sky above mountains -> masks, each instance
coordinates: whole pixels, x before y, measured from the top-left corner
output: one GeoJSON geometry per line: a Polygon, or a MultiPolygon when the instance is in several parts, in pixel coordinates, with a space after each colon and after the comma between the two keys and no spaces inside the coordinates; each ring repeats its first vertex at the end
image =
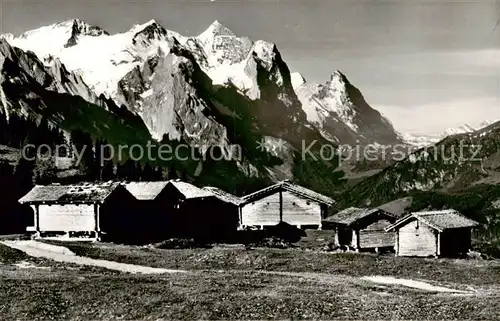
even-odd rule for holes
{"type": "Polygon", "coordinates": [[[339,69],[362,91],[369,103],[390,118],[398,129],[405,132],[433,134],[440,133],[446,128],[468,123],[474,126],[485,120],[500,119],[500,27],[494,28],[500,18],[500,5],[499,1],[349,0],[283,0],[279,1],[249,0],[234,1],[214,0],[183,1],[55,0],[0,0],[0,33],[19,33],[45,25],[73,18],[79,18],[113,33],[128,30],[133,25],[156,19],[166,28],[188,35],[198,35],[215,20],[219,20],[238,35],[275,42],[292,71],[300,71],[308,81],[325,82],[333,70],[339,69]]]}

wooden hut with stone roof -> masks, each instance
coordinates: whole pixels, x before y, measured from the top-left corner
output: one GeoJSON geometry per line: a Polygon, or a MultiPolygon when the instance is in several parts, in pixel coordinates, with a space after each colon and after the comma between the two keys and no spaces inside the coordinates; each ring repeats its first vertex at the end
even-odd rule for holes
{"type": "Polygon", "coordinates": [[[130,210],[135,202],[134,198],[123,186],[118,183],[109,182],[100,184],[90,183],[71,185],[37,185],[18,201],[22,204],[29,205],[33,211],[33,225],[28,227],[28,231],[34,231],[37,237],[63,235],[72,238],[91,238],[99,240],[104,236],[133,235],[139,217],[130,210]]]}
{"type": "Polygon", "coordinates": [[[373,250],[377,251],[387,249],[392,250],[394,246],[394,232],[390,231],[385,231],[385,228],[389,226],[397,220],[396,216],[388,212],[378,208],[363,208],[349,207],[323,220],[323,225],[326,229],[330,229],[334,230],[335,236],[335,245],[349,248],[356,251],[363,250],[373,250]]]}
{"type": "Polygon", "coordinates": [[[432,211],[426,211],[410,213],[386,228],[388,232],[393,231],[396,233],[395,246],[396,255],[403,256],[413,256],[426,257],[430,256],[439,257],[455,257],[466,254],[471,247],[472,228],[478,227],[479,223],[470,219],[453,209],[448,210],[432,211]]]}

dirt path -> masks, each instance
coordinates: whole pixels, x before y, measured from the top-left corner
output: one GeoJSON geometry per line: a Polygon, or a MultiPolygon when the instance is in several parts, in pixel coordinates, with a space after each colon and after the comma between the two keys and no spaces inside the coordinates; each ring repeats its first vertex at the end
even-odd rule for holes
{"type": "Polygon", "coordinates": [[[25,241],[4,241],[0,243],[15,249],[20,250],[33,257],[40,257],[55,260],[55,261],[100,267],[123,272],[146,274],[179,273],[185,273],[188,271],[170,269],[156,268],[137,265],[97,259],[93,259],[76,255],[67,248],[62,246],[51,245],[31,240],[25,241]]]}
{"type": "Polygon", "coordinates": [[[410,279],[401,279],[388,276],[366,276],[361,278],[363,280],[369,281],[374,283],[390,285],[401,285],[406,287],[418,289],[433,292],[459,293],[460,294],[471,294],[474,292],[453,289],[440,286],[436,286],[426,282],[412,280],[410,279]]]}
{"type": "Polygon", "coordinates": [[[440,286],[436,286],[426,282],[407,279],[401,279],[388,276],[367,276],[359,278],[360,277],[352,277],[344,275],[339,275],[323,273],[297,272],[260,271],[256,271],[260,273],[295,277],[307,279],[325,283],[338,283],[348,279],[353,282],[366,281],[379,284],[400,286],[437,293],[436,292],[460,294],[473,294],[476,292],[458,290],[440,286]]]}

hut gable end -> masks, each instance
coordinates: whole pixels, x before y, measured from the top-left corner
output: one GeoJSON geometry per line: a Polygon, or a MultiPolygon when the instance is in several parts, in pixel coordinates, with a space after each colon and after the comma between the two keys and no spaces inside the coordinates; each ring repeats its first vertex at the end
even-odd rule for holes
{"type": "Polygon", "coordinates": [[[399,245],[398,243],[399,250],[398,254],[405,256],[431,256],[436,255],[437,251],[436,236],[434,229],[425,224],[420,224],[419,220],[411,220],[399,230],[399,245]]]}
{"type": "Polygon", "coordinates": [[[283,181],[248,195],[242,197],[243,203],[250,203],[262,198],[280,191],[286,191],[306,199],[322,204],[329,206],[335,204],[335,201],[329,197],[321,194],[314,191],[293,183],[289,181],[283,181]]]}
{"type": "Polygon", "coordinates": [[[260,225],[277,225],[280,221],[280,199],[279,192],[278,192],[265,196],[257,200],[257,199],[249,203],[247,203],[243,209],[242,224],[247,226],[260,225]]]}
{"type": "Polygon", "coordinates": [[[153,200],[158,199],[163,192],[164,192],[165,188],[168,183],[167,181],[157,181],[153,182],[130,182],[125,185],[126,189],[138,200],[153,200]]]}

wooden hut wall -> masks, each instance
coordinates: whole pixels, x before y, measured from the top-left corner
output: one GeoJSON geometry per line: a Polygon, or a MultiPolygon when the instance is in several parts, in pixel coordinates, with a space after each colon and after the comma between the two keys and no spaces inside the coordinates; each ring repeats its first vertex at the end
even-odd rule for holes
{"type": "Polygon", "coordinates": [[[425,224],[418,221],[418,220],[414,220],[403,226],[402,225],[398,232],[398,238],[397,251],[399,255],[406,256],[433,256],[437,254],[437,247],[438,243],[437,236],[434,229],[425,224]]]}

